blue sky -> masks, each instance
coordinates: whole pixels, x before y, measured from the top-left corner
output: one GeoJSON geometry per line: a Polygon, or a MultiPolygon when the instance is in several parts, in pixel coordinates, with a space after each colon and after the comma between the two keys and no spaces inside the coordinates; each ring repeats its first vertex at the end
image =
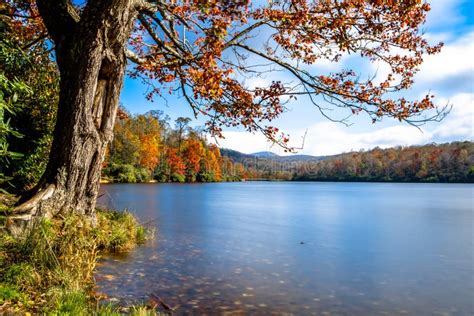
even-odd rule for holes
{"type": "MultiPolygon", "coordinates": [[[[474,0],[432,0],[427,22],[424,27],[426,37],[433,43],[443,41],[445,45],[440,54],[426,58],[413,88],[405,93],[407,97],[413,98],[426,94],[429,90],[436,95],[437,104],[442,105],[449,103],[453,106],[451,113],[440,123],[430,123],[422,127],[422,131],[403,123],[388,119],[373,125],[368,117],[361,115],[351,118],[352,125],[347,127],[339,123],[333,123],[322,117],[310,102],[302,98],[288,105],[289,110],[272,124],[290,134],[292,144],[296,147],[301,146],[302,136],[307,132],[304,147],[299,153],[318,155],[326,155],[376,147],[387,147],[459,140],[474,140],[474,0]]],[[[162,110],[173,119],[182,116],[193,117],[192,112],[186,102],[176,96],[166,96],[166,100],[157,97],[153,103],[144,99],[147,87],[138,80],[126,78],[121,97],[122,104],[132,113],[142,113],[155,109],[162,110]]],[[[247,133],[241,129],[229,129],[224,132],[225,139],[219,140],[219,146],[233,149],[248,153],[267,150],[282,154],[283,150],[266,141],[263,135],[247,133]]],[[[383,73],[383,66],[367,64],[356,70],[364,74],[383,73]]],[[[339,64],[323,65],[328,71],[350,65],[351,61],[347,59],[339,64]]],[[[195,127],[204,123],[203,117],[192,122],[195,127]]],[[[335,111],[333,116],[342,116],[345,114],[335,111]]],[[[271,81],[274,77],[260,79],[271,81]]]]}

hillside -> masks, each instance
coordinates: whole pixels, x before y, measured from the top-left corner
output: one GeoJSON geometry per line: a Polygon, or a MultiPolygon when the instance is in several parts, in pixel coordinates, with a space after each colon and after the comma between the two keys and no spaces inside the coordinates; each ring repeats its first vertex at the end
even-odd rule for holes
{"type": "Polygon", "coordinates": [[[377,148],[367,151],[345,153],[333,156],[312,156],[304,155],[282,156],[271,153],[271,155],[265,153],[245,154],[230,149],[221,149],[221,154],[236,162],[242,163],[246,169],[250,171],[254,178],[303,181],[357,181],[410,182],[474,182],[474,143],[466,141],[441,144],[429,144],[421,146],[399,147],[384,149],[377,148]]]}
{"type": "Polygon", "coordinates": [[[220,149],[222,155],[231,158],[235,162],[244,162],[249,159],[259,159],[277,161],[281,162],[304,161],[318,161],[326,159],[332,156],[316,156],[296,154],[292,155],[281,156],[272,152],[266,151],[249,154],[242,153],[234,150],[225,148],[220,149]]]}

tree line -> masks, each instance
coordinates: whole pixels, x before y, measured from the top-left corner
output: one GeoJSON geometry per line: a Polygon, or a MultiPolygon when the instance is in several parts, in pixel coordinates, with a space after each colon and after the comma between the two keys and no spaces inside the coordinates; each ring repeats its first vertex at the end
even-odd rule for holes
{"type": "Polygon", "coordinates": [[[239,181],[247,175],[242,164],[233,162],[228,157],[222,156],[218,147],[207,142],[204,132],[198,128],[192,128],[188,125],[191,119],[182,117],[176,118],[174,129],[170,123],[170,119],[160,111],[151,111],[145,114],[137,115],[131,115],[121,108],[114,130],[114,138],[108,149],[102,172],[103,179],[112,182],[146,182],[152,180],[159,182],[204,182],[239,181]]]}
{"type": "Polygon", "coordinates": [[[254,178],[277,180],[310,181],[365,181],[398,182],[474,182],[474,143],[469,141],[441,144],[429,144],[420,146],[398,147],[385,149],[377,148],[367,151],[352,152],[328,157],[316,157],[320,160],[314,161],[307,160],[285,161],[280,158],[276,159],[258,158],[247,155],[238,157],[234,152],[226,150],[224,152],[243,164],[254,178]]]}
{"type": "Polygon", "coordinates": [[[345,154],[328,160],[324,160],[296,171],[293,176],[293,180],[328,181],[383,181],[406,182],[474,182],[474,142],[454,142],[449,144],[432,144],[421,146],[399,147],[384,149],[376,148],[366,152],[357,152],[345,154]]]}

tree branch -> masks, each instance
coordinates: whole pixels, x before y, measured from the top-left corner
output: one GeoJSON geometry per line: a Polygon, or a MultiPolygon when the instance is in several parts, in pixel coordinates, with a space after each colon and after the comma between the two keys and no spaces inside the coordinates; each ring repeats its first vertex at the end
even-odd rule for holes
{"type": "Polygon", "coordinates": [[[157,11],[157,5],[155,4],[153,4],[145,0],[135,0],[135,7],[137,11],[142,12],[153,13],[157,11]]]}
{"type": "MultiPolygon", "coordinates": [[[[172,34],[170,30],[166,27],[162,21],[158,19],[155,15],[152,15],[148,14],[153,21],[157,23],[160,27],[166,36],[173,42],[174,46],[182,52],[185,53],[187,53],[186,49],[180,44],[179,39],[174,35],[176,34],[172,34]]],[[[162,15],[166,14],[162,11],[160,11],[162,15]]]]}
{"type": "Polygon", "coordinates": [[[36,38],[30,42],[26,44],[21,48],[24,50],[26,50],[30,48],[48,37],[47,33],[45,32],[43,32],[36,38]]]}
{"type": "Polygon", "coordinates": [[[178,52],[168,45],[162,40],[161,40],[146,19],[142,14],[138,14],[138,19],[147,31],[155,43],[167,51],[171,54],[178,58],[181,56],[178,52]]]}
{"type": "Polygon", "coordinates": [[[148,60],[145,58],[141,57],[132,51],[128,49],[124,51],[127,58],[136,64],[142,64],[146,62],[148,60]]]}

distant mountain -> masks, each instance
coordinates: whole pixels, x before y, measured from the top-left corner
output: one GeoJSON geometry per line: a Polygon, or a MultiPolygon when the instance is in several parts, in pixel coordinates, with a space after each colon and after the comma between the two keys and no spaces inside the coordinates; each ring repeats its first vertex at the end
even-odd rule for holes
{"type": "Polygon", "coordinates": [[[255,157],[251,155],[242,153],[238,151],[230,149],[222,148],[220,148],[220,150],[221,156],[225,156],[231,159],[232,161],[237,162],[241,162],[245,160],[246,159],[254,159],[255,157]]]}
{"type": "Polygon", "coordinates": [[[319,161],[324,160],[332,156],[316,156],[296,154],[293,155],[281,156],[272,152],[266,151],[258,152],[250,154],[245,154],[231,149],[221,148],[220,150],[222,156],[226,156],[235,162],[247,162],[250,160],[254,160],[256,159],[264,161],[287,162],[300,162],[319,161]]]}
{"type": "Polygon", "coordinates": [[[275,158],[280,157],[280,156],[272,152],[268,151],[261,151],[263,152],[258,152],[250,154],[252,156],[264,158],[275,158]]]}
{"type": "Polygon", "coordinates": [[[313,156],[309,155],[295,154],[296,155],[281,156],[280,155],[278,159],[281,161],[288,162],[301,162],[306,161],[304,162],[311,161],[318,161],[325,160],[335,156],[313,156]]]}

